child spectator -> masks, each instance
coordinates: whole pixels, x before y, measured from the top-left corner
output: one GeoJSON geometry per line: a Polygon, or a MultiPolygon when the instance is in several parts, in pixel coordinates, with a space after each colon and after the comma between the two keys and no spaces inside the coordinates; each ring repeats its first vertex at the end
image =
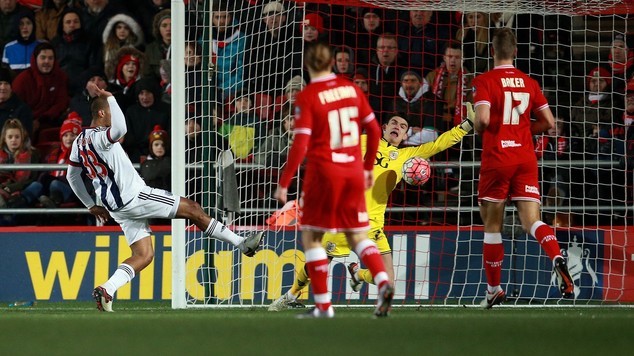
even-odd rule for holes
{"type": "Polygon", "coordinates": [[[170,9],[163,9],[154,16],[153,27],[153,33],[155,40],[148,44],[145,50],[145,54],[147,59],[147,66],[142,73],[153,76],[158,80],[160,77],[160,61],[164,59],[171,59],[170,55],[171,41],[171,13],[170,9]]]}
{"type": "Polygon", "coordinates": [[[169,131],[170,125],[170,111],[168,106],[160,100],[160,89],[156,80],[152,77],[141,78],[135,87],[137,102],[125,111],[126,122],[128,130],[123,143],[123,148],[128,154],[132,162],[141,162],[149,153],[149,146],[148,137],[157,124],[169,131]]]}
{"type": "Polygon", "coordinates": [[[104,71],[108,77],[113,77],[118,63],[117,52],[123,47],[133,47],[142,50],[144,43],[144,37],[143,32],[139,24],[130,16],[123,14],[117,14],[108,20],[102,36],[103,42],[103,48],[102,46],[103,55],[104,71]]]}
{"type": "Polygon", "coordinates": [[[334,56],[335,62],[333,68],[333,72],[340,76],[351,80],[353,76],[355,71],[354,60],[354,52],[351,47],[346,46],[342,46],[334,49],[334,56]]]}
{"type": "Polygon", "coordinates": [[[357,69],[354,74],[352,78],[353,83],[359,87],[368,97],[369,95],[369,88],[368,77],[366,71],[362,69],[357,69]]]}
{"type": "MultiPolygon", "coordinates": [[[[47,172],[41,175],[39,182],[42,188],[38,201],[46,208],[54,208],[58,207],[62,204],[77,200],[66,178],[66,169],[47,172]]],[[[69,159],[70,154],[73,141],[81,131],[82,119],[75,112],[71,112],[63,123],[60,129],[60,145],[44,158],[44,163],[61,164],[67,164],[69,159]]]]}
{"type": "MultiPolygon", "coordinates": [[[[2,150],[0,150],[0,164],[10,164],[14,163],[18,164],[35,163],[39,163],[39,153],[30,146],[28,135],[21,123],[18,119],[9,119],[3,126],[1,131],[2,143],[2,150]]],[[[31,194],[31,191],[24,190],[37,178],[37,171],[21,170],[13,170],[9,171],[0,171],[0,208],[8,207],[12,208],[25,207],[35,202],[39,195],[31,194]]]]}
{"type": "Polygon", "coordinates": [[[252,152],[258,148],[260,140],[264,137],[266,126],[253,111],[253,103],[252,96],[243,91],[235,95],[232,106],[233,115],[220,127],[220,134],[227,139],[230,147],[237,159],[247,159],[252,152]]]}
{"type": "Polygon", "coordinates": [[[163,130],[160,125],[156,125],[149,136],[149,153],[145,161],[141,164],[140,174],[148,186],[169,191],[171,187],[171,159],[169,153],[169,137],[167,131],[163,130]]]}
{"type": "Polygon", "coordinates": [[[283,117],[280,124],[276,127],[270,130],[266,138],[256,152],[254,156],[254,163],[270,167],[280,168],[286,163],[289,149],[293,142],[294,136],[294,128],[295,120],[294,115],[289,106],[282,110],[283,117]]]}
{"type": "Polygon", "coordinates": [[[135,83],[140,79],[145,67],[146,63],[145,55],[140,51],[133,47],[124,47],[119,50],[117,58],[117,66],[115,76],[109,80],[114,95],[121,108],[124,112],[136,101],[136,97],[134,87],[135,83]]]}
{"type": "MultiPolygon", "coordinates": [[[[295,101],[296,96],[306,85],[306,83],[302,77],[298,75],[292,78],[286,84],[283,96],[278,96],[275,101],[275,112],[278,113],[283,109],[292,107],[295,101]]],[[[262,116],[261,119],[265,119],[262,116]]],[[[269,119],[273,119],[270,116],[269,119]]]]}
{"type": "Polygon", "coordinates": [[[6,43],[12,40],[12,36],[11,23],[14,15],[22,11],[28,10],[28,8],[19,4],[17,4],[15,0],[5,1],[0,2],[0,48],[4,47],[6,43]]]}
{"type": "Polygon", "coordinates": [[[324,20],[319,14],[315,13],[307,13],[304,18],[304,22],[300,24],[299,29],[302,34],[304,42],[307,43],[312,42],[316,40],[324,35],[324,20]]]}
{"type": "Polygon", "coordinates": [[[33,11],[27,10],[17,14],[13,19],[14,40],[6,44],[4,48],[2,62],[17,74],[31,65],[31,56],[36,46],[40,41],[36,39],[35,32],[35,23],[33,11]]]}

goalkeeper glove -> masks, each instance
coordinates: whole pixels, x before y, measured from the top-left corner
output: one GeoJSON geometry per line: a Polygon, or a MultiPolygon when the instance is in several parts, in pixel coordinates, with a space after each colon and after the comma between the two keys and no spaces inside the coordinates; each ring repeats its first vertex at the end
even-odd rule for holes
{"type": "Polygon", "coordinates": [[[467,117],[463,119],[464,120],[460,123],[460,127],[464,130],[468,132],[472,130],[474,126],[473,122],[475,119],[475,112],[471,103],[467,101],[466,105],[467,107],[467,117]]]}

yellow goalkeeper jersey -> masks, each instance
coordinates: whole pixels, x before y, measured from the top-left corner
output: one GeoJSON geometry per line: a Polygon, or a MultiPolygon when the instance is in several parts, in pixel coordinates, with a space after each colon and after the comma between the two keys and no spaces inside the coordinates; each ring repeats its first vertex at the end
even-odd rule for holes
{"type": "MultiPolygon", "coordinates": [[[[372,188],[366,191],[365,197],[369,216],[371,229],[384,228],[385,213],[389,197],[396,185],[402,178],[402,168],[404,164],[409,158],[417,156],[427,159],[437,153],[445,150],[460,141],[468,132],[457,126],[437,137],[435,141],[430,142],[417,146],[399,148],[392,145],[382,138],[380,141],[373,172],[374,176],[374,184],[372,188]]],[[[367,135],[362,135],[361,140],[362,152],[365,156],[367,135]]]]}

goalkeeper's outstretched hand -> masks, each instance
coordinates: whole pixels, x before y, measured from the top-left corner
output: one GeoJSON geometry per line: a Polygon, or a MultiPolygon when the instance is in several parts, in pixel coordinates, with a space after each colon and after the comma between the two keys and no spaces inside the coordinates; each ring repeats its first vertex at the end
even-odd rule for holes
{"type": "Polygon", "coordinates": [[[461,128],[468,132],[472,130],[474,126],[473,122],[475,119],[475,112],[471,103],[470,102],[466,102],[467,110],[467,117],[463,119],[463,120],[460,124],[461,128]]]}

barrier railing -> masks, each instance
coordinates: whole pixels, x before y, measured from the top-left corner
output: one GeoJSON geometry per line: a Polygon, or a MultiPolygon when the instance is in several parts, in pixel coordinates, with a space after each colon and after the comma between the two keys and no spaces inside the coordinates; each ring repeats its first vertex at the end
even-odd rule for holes
{"type": "MultiPolygon", "coordinates": [[[[546,161],[539,161],[539,165],[550,168],[559,167],[592,167],[613,168],[619,165],[619,161],[607,161],[599,160],[595,161],[573,160],[548,160],[546,161]]],[[[0,210],[0,214],[88,214],[87,210],[83,208],[5,208],[0,210]]],[[[634,206],[593,205],[592,207],[580,206],[552,207],[542,206],[544,212],[553,212],[563,210],[567,212],[584,212],[589,210],[596,211],[627,211],[634,210],[634,206]]],[[[0,164],[0,171],[20,170],[37,171],[50,171],[66,169],[67,165],[61,164],[0,164]]],[[[435,168],[445,168],[462,167],[466,168],[479,167],[479,162],[458,162],[449,161],[445,162],[430,162],[431,166],[435,168]]],[[[443,207],[426,207],[425,211],[470,212],[479,211],[478,206],[471,206],[449,207],[441,206],[443,207]]],[[[250,163],[236,163],[236,170],[245,170],[268,169],[267,166],[250,163]]],[[[415,212],[419,210],[419,207],[388,207],[387,212],[415,212]]],[[[276,209],[268,208],[246,208],[241,210],[245,213],[272,213],[276,209]]],[[[199,169],[203,168],[203,164],[190,164],[185,167],[188,169],[199,169]]],[[[140,170],[140,163],[133,164],[136,170],[140,170]]]]}

